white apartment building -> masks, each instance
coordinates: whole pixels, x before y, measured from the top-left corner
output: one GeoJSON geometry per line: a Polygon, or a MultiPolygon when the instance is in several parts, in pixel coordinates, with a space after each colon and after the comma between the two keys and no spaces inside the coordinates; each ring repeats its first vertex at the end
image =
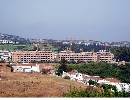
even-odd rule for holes
{"type": "Polygon", "coordinates": [[[14,42],[10,40],[0,40],[0,44],[9,44],[7,43],[12,44],[14,43],[14,42]]]}
{"type": "Polygon", "coordinates": [[[21,65],[17,66],[12,66],[14,70],[12,71],[15,72],[40,72],[40,70],[39,65],[34,66],[24,65],[21,65]]]}
{"type": "Polygon", "coordinates": [[[0,59],[3,60],[8,61],[9,59],[10,57],[11,59],[11,53],[8,51],[6,51],[0,50],[0,59]]]}
{"type": "Polygon", "coordinates": [[[80,73],[76,72],[67,72],[69,73],[64,72],[63,73],[62,77],[69,76],[70,78],[70,80],[72,80],[83,83],[89,86],[89,82],[88,84],[89,80],[90,80],[94,81],[100,84],[106,84],[116,86],[118,92],[119,91],[123,91],[130,92],[130,84],[128,83],[123,83],[116,81],[115,82],[111,80],[112,81],[105,79],[103,79],[98,76],[92,76],[80,73]]]}

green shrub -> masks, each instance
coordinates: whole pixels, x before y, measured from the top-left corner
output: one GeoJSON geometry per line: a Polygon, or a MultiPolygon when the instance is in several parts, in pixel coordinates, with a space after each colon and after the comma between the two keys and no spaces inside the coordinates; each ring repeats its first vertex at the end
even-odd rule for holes
{"type": "Polygon", "coordinates": [[[96,63],[94,62],[90,62],[92,63],[82,64],[68,64],[68,68],[74,69],[81,73],[89,75],[95,75],[99,76],[103,78],[108,77],[113,77],[118,79],[122,81],[122,82],[129,83],[130,83],[130,65],[129,63],[125,65],[119,66],[118,66],[114,64],[110,64],[103,62],[96,63]]]}
{"type": "Polygon", "coordinates": [[[114,92],[109,89],[110,87],[109,85],[108,88],[105,88],[105,91],[100,92],[98,91],[92,87],[87,88],[84,90],[81,89],[79,90],[75,88],[69,91],[68,93],[64,94],[64,97],[130,97],[130,93],[128,92],[124,92],[126,91],[120,92],[114,91],[114,92]]]}
{"type": "Polygon", "coordinates": [[[69,76],[65,76],[64,79],[69,79],[70,81],[70,77],[69,76]]]}

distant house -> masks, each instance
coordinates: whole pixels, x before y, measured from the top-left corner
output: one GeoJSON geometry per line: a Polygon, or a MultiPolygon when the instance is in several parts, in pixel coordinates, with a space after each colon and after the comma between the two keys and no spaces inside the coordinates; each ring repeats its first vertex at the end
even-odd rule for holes
{"type": "Polygon", "coordinates": [[[130,92],[130,84],[126,83],[121,83],[120,81],[113,78],[104,78],[106,79],[101,78],[98,76],[92,76],[84,74],[79,73],[76,71],[72,71],[67,73],[65,72],[64,71],[62,77],[69,76],[70,78],[70,80],[72,80],[83,83],[87,85],[89,85],[89,80],[95,81],[96,82],[100,84],[106,84],[116,86],[118,92],[119,91],[123,91],[130,92]]]}
{"type": "Polygon", "coordinates": [[[10,40],[0,40],[0,44],[14,44],[14,42],[10,40]]]}
{"type": "Polygon", "coordinates": [[[97,82],[101,84],[106,84],[116,86],[118,92],[119,91],[123,91],[130,92],[130,84],[126,83],[119,83],[107,81],[103,80],[105,81],[100,82],[102,81],[97,82]]]}
{"type": "Polygon", "coordinates": [[[83,74],[79,73],[77,71],[73,71],[68,73],[64,72],[63,73],[62,77],[69,76],[70,78],[70,80],[79,81],[77,82],[82,82],[83,80],[83,74]]]}
{"type": "Polygon", "coordinates": [[[12,71],[15,72],[40,72],[40,70],[39,65],[33,66],[20,65],[18,66],[12,66],[14,70],[12,71]]]}
{"type": "Polygon", "coordinates": [[[11,53],[8,51],[6,51],[0,50],[0,60],[9,61],[9,60],[11,57],[11,53]]]}
{"type": "Polygon", "coordinates": [[[119,84],[122,89],[122,91],[125,90],[123,91],[130,92],[130,84],[126,83],[119,83],[119,84]]]}

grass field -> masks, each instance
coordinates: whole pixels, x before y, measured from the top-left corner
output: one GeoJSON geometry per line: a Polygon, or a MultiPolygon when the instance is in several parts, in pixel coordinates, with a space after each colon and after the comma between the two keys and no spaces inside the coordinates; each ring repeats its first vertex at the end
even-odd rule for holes
{"type": "Polygon", "coordinates": [[[72,81],[68,80],[57,77],[47,75],[43,75],[39,73],[29,74],[31,73],[14,73],[10,72],[10,68],[4,66],[7,66],[4,64],[0,64],[1,73],[0,88],[0,97],[62,97],[64,93],[65,93],[69,90],[74,87],[79,88],[83,88],[87,87],[82,84],[83,83],[79,83],[72,81]]]}
{"type": "Polygon", "coordinates": [[[25,45],[21,45],[7,44],[0,44],[0,50],[6,50],[10,51],[19,50],[28,50],[32,49],[32,46],[29,44],[25,45]]]}

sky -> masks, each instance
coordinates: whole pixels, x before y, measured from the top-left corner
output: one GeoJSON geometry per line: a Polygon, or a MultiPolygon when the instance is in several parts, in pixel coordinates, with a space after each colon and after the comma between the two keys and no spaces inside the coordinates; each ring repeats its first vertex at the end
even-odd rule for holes
{"type": "Polygon", "coordinates": [[[4,33],[16,35],[21,36],[26,38],[49,39],[79,39],[89,40],[110,41],[129,41],[130,33],[130,1],[128,0],[0,0],[0,33],[4,33]]]}

